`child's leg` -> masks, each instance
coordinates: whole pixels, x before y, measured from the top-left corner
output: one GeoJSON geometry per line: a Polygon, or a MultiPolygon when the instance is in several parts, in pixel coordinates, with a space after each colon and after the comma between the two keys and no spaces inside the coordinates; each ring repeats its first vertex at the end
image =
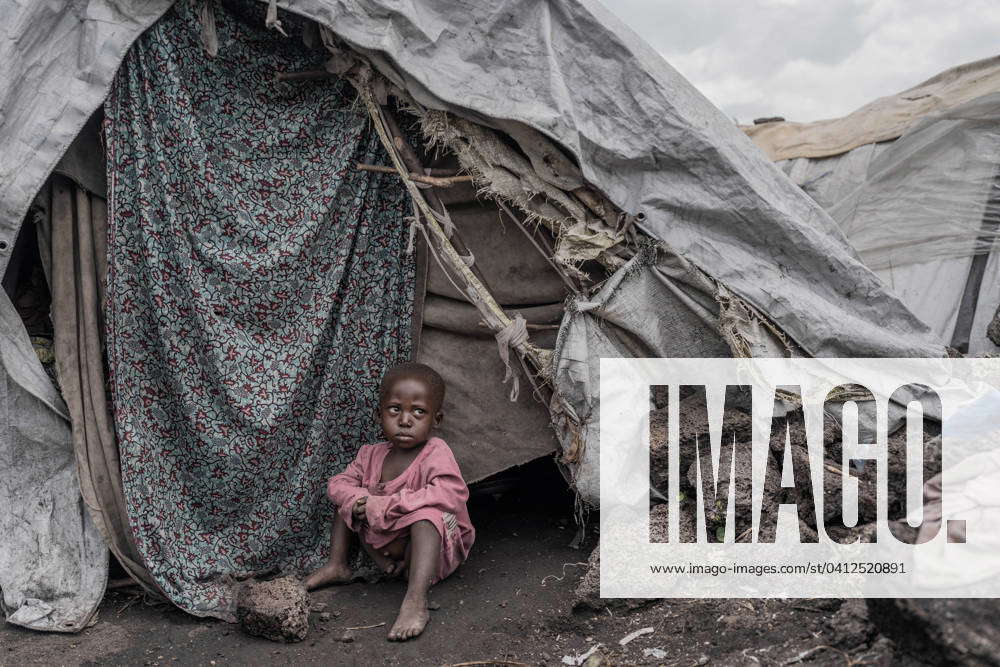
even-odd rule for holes
{"type": "Polygon", "coordinates": [[[431,584],[439,570],[441,554],[441,538],[436,527],[430,521],[422,520],[410,525],[409,564],[408,587],[397,618],[388,635],[389,640],[403,641],[417,636],[422,632],[429,618],[427,607],[427,594],[431,584]]]}
{"type": "Polygon", "coordinates": [[[331,546],[329,560],[325,565],[313,572],[305,579],[304,584],[308,591],[325,585],[350,582],[352,573],[347,561],[352,536],[352,532],[343,519],[335,513],[331,533],[331,546]]]}

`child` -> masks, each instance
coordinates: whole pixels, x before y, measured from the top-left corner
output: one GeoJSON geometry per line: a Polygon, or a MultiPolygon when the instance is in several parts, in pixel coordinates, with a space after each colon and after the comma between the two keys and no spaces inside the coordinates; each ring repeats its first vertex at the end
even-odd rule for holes
{"type": "Polygon", "coordinates": [[[330,561],[304,581],[308,589],[352,580],[347,560],[352,531],[358,533],[362,546],[385,572],[391,575],[407,574],[409,584],[397,618],[388,635],[389,640],[405,641],[420,634],[428,621],[427,596],[429,586],[451,574],[468,556],[475,536],[466,507],[469,492],[448,444],[430,434],[441,423],[445,385],[439,374],[425,364],[407,363],[388,369],[381,383],[379,415],[386,442],[363,446],[345,471],[329,479],[328,494],[337,509],[332,531],[330,561]]]}

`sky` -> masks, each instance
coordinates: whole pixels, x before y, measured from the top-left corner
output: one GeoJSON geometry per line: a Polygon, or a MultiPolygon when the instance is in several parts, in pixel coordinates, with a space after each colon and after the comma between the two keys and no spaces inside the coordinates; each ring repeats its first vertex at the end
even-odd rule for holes
{"type": "Polygon", "coordinates": [[[759,117],[782,116],[788,120],[809,121],[843,116],[876,98],[901,92],[952,66],[1000,54],[1000,3],[996,0],[965,0],[953,3],[936,0],[603,0],[604,5],[633,29],[728,116],[746,124],[759,117]]]}

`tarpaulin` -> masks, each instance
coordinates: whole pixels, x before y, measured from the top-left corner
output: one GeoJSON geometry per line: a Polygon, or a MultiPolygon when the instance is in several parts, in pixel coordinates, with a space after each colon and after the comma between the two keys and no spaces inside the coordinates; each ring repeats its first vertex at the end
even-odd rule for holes
{"type": "MultiPolygon", "coordinates": [[[[282,0],[278,6],[321,23],[370,59],[424,105],[495,127],[526,126],[554,140],[575,159],[585,180],[625,212],[641,218],[638,229],[721,284],[774,322],[805,354],[816,356],[937,356],[944,350],[930,332],[859,260],[832,219],[765,158],[749,139],[638,37],[594,0],[553,0],[541,3],[432,0],[409,4],[378,0],[282,0]]],[[[105,99],[112,79],[131,43],[174,3],[169,0],[91,0],[85,3],[36,3],[0,0],[0,11],[8,19],[0,45],[0,109],[0,155],[0,268],[6,264],[15,235],[31,200],[84,123],[105,99]]],[[[664,314],[635,300],[642,315],[652,320],[664,314]]],[[[229,36],[218,34],[219,59],[224,59],[229,36]]],[[[258,99],[245,97],[237,107],[254,112],[258,99]]],[[[662,307],[688,309],[688,302],[678,297],[662,307]]],[[[663,354],[680,354],[690,348],[666,345],[663,354]]]]}
{"type": "MultiPolygon", "coordinates": [[[[428,270],[427,295],[423,313],[424,326],[416,359],[437,369],[446,380],[447,390],[440,436],[449,443],[466,479],[470,483],[554,452],[558,447],[544,402],[525,388],[514,403],[509,400],[509,387],[501,383],[505,368],[497,352],[496,338],[482,321],[482,314],[459,293],[432,258],[428,270]]],[[[532,340],[539,345],[551,349],[563,311],[566,287],[538,249],[534,248],[516,222],[503,217],[493,202],[478,200],[471,183],[444,189],[441,195],[452,221],[491,291],[508,314],[520,313],[532,326],[532,340]]],[[[449,159],[428,163],[434,168],[455,168],[449,159]]],[[[541,228],[533,233],[546,234],[541,228]]]]}
{"type": "Polygon", "coordinates": [[[805,123],[793,122],[768,122],[742,128],[773,160],[801,158],[819,158],[839,155],[868,144],[893,140],[904,134],[923,118],[962,104],[1000,89],[1000,57],[996,56],[950,68],[919,84],[897,94],[876,99],[844,117],[805,123]]]}
{"type": "MultiPolygon", "coordinates": [[[[48,240],[40,245],[43,263],[49,265],[56,363],[61,393],[67,405],[82,497],[108,546],[127,573],[152,593],[160,592],[146,570],[132,538],[122,493],[120,465],[109,398],[105,359],[103,308],[107,270],[107,210],[104,198],[88,192],[65,176],[53,175],[46,189],[48,210],[40,226],[40,237],[48,240]]],[[[74,142],[73,154],[84,153],[86,142],[74,142]]],[[[95,180],[83,173],[84,180],[95,180]]]]}
{"type": "Polygon", "coordinates": [[[820,159],[799,158],[778,163],[790,177],[827,210],[843,230],[861,258],[945,344],[951,344],[975,355],[999,350],[986,336],[986,328],[1000,302],[996,257],[989,255],[1000,234],[1000,93],[996,92],[921,119],[896,141],[864,145],[839,156],[820,159]],[[970,274],[979,274],[970,284],[970,274]]]}
{"type": "Polygon", "coordinates": [[[107,549],[81,497],[64,403],[43,371],[17,313],[4,291],[0,291],[0,356],[5,370],[0,373],[0,469],[4,473],[0,490],[0,536],[0,588],[2,592],[1,606],[9,622],[36,630],[76,632],[90,624],[103,595],[108,570],[107,549]]]}
{"type": "MultiPolygon", "coordinates": [[[[276,4],[320,23],[372,58],[422,103],[487,123],[520,122],[556,140],[577,159],[584,177],[624,211],[645,216],[645,229],[769,316],[810,355],[935,356],[942,352],[926,328],[859,262],[833,221],[759,153],[749,139],[636,35],[595,1],[560,0],[527,6],[516,2],[474,3],[437,0],[411,4],[365,0],[286,0],[276,4]]],[[[15,229],[31,197],[72,137],[103,98],[105,74],[118,66],[115,44],[135,37],[172,3],[92,1],[74,30],[71,13],[14,4],[12,22],[33,33],[43,24],[63,27],[63,35],[42,32],[25,55],[24,40],[2,42],[4,61],[13,64],[0,75],[0,100],[12,110],[0,132],[0,150],[12,157],[4,166],[13,178],[0,193],[0,211],[15,229]],[[83,71],[74,60],[83,29],[109,32],[106,44],[83,71]],[[27,118],[44,94],[57,97],[62,106],[37,118],[27,118]],[[19,79],[26,62],[51,63],[32,84],[19,79]],[[62,144],[45,134],[55,128],[67,137],[62,144]],[[109,26],[89,18],[115,16],[109,26]],[[35,147],[34,153],[6,148],[35,147]]]]}

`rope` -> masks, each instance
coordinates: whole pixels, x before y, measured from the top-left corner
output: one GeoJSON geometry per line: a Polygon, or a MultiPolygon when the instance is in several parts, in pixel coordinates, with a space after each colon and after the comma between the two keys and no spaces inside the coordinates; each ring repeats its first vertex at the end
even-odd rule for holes
{"type": "Polygon", "coordinates": [[[528,334],[525,320],[519,312],[508,324],[495,335],[498,346],[499,355],[505,367],[504,385],[508,380],[513,380],[509,397],[511,402],[516,402],[519,394],[519,379],[512,369],[510,363],[510,351],[511,347],[517,348],[528,340],[528,334]]]}
{"type": "Polygon", "coordinates": [[[404,221],[409,223],[407,247],[406,248],[406,254],[411,255],[414,250],[414,245],[417,228],[420,224],[419,217],[419,211],[415,203],[411,201],[413,211],[413,215],[405,218],[404,221]]]}
{"type": "Polygon", "coordinates": [[[200,36],[204,51],[208,56],[213,58],[217,56],[219,48],[219,44],[217,35],[214,8],[214,0],[203,0],[198,9],[198,13],[201,26],[200,36]]]}
{"type": "Polygon", "coordinates": [[[265,22],[266,28],[276,30],[283,36],[288,37],[288,35],[283,28],[282,24],[277,15],[277,7],[276,0],[269,0],[265,22]]]}

